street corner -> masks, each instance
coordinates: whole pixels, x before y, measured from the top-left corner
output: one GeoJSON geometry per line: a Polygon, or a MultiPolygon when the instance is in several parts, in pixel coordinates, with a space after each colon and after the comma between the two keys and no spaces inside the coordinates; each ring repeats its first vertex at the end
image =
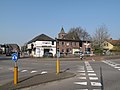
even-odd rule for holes
{"type": "Polygon", "coordinates": [[[26,76],[26,77],[19,78],[18,82],[15,86],[13,82],[13,81],[6,83],[8,84],[0,85],[0,90],[13,90],[25,88],[35,86],[41,84],[55,81],[69,78],[73,77],[76,75],[74,73],[66,72],[60,72],[59,74],[53,73],[38,74],[30,76],[26,76]]]}

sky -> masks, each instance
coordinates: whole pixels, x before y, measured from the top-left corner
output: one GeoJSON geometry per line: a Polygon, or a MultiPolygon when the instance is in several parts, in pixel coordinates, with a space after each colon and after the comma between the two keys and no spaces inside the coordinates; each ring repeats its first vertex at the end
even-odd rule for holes
{"type": "Polygon", "coordinates": [[[81,27],[85,29],[91,35],[95,34],[96,29],[102,25],[104,25],[108,28],[108,32],[111,36],[111,38],[115,39],[119,39],[120,37],[120,0],[0,0],[0,44],[13,43],[15,43],[21,46],[25,44],[27,42],[32,39],[36,36],[41,34],[45,34],[53,38],[57,37],[57,36],[63,26],[65,32],[68,32],[71,28],[76,27],[81,27]]]}

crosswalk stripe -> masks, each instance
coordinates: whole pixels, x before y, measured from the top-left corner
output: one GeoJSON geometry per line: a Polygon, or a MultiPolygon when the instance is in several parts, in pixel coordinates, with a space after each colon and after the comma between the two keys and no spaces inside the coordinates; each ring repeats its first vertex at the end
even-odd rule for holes
{"type": "Polygon", "coordinates": [[[84,71],[76,71],[79,72],[86,72],[84,71]]]}
{"type": "Polygon", "coordinates": [[[90,80],[98,80],[98,77],[89,77],[90,80]]]}
{"type": "Polygon", "coordinates": [[[91,82],[91,85],[94,86],[102,86],[102,84],[98,82],[91,82]]]}
{"type": "Polygon", "coordinates": [[[78,77],[78,79],[86,79],[86,77],[78,77]]]}
{"type": "Polygon", "coordinates": [[[87,85],[87,82],[74,82],[74,84],[81,85],[87,85]]]}
{"type": "Polygon", "coordinates": [[[81,73],[78,75],[86,75],[86,73],[81,73]]]}
{"type": "Polygon", "coordinates": [[[94,73],[88,73],[88,76],[96,76],[96,74],[94,73]]]}
{"type": "Polygon", "coordinates": [[[93,71],[86,71],[89,72],[95,72],[93,71]]]}

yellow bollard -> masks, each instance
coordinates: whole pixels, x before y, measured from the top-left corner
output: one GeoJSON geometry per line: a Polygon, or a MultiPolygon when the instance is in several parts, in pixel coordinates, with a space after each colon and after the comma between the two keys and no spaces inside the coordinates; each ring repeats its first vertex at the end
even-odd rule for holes
{"type": "Polygon", "coordinates": [[[56,67],[56,74],[59,74],[60,72],[60,62],[57,58],[56,67]]]}
{"type": "Polygon", "coordinates": [[[14,67],[14,85],[16,85],[18,81],[18,67],[14,67]]]}

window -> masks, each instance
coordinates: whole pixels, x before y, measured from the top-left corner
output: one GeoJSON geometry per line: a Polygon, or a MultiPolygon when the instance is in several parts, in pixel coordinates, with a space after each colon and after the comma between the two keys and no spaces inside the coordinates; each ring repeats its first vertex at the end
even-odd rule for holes
{"type": "Polygon", "coordinates": [[[64,52],[64,49],[62,49],[62,52],[64,52]]]}
{"type": "Polygon", "coordinates": [[[108,47],[108,42],[107,45],[108,47]]]}
{"type": "Polygon", "coordinates": [[[104,43],[104,46],[106,46],[106,43],[104,43]]]}
{"type": "Polygon", "coordinates": [[[58,41],[57,43],[58,47],[60,43],[58,41]]]}
{"type": "Polygon", "coordinates": [[[76,42],[74,42],[75,47],[76,46],[76,42]]]}
{"type": "Polygon", "coordinates": [[[54,45],[54,41],[52,41],[52,45],[54,45]]]}
{"type": "Polygon", "coordinates": [[[62,45],[64,45],[64,42],[62,42],[62,45]]]}
{"type": "Polygon", "coordinates": [[[108,46],[108,43],[104,43],[104,46],[108,46]]]}

